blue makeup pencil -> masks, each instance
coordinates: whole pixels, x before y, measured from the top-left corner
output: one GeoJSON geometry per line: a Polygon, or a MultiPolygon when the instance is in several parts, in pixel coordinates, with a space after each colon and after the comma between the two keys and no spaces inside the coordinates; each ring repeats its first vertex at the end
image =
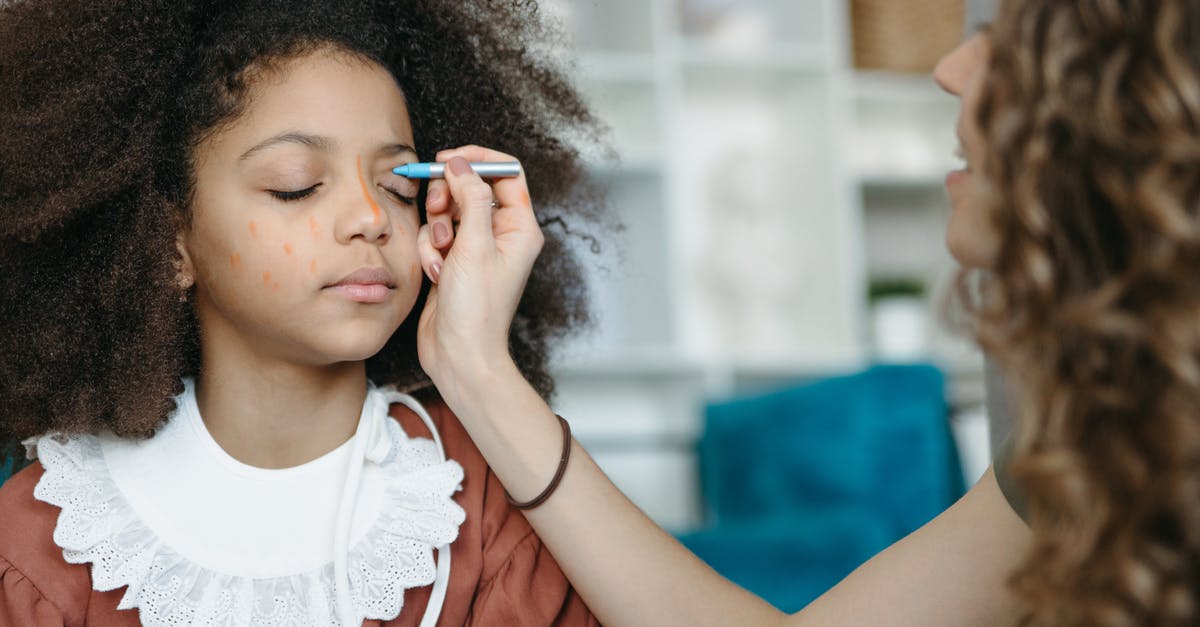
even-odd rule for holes
{"type": "MultiPolygon", "coordinates": [[[[393,173],[407,178],[418,179],[427,179],[444,178],[445,163],[436,162],[421,162],[408,164],[394,168],[393,173]]],[[[471,168],[482,178],[509,178],[519,176],[521,170],[519,162],[474,162],[470,163],[471,168]]]]}

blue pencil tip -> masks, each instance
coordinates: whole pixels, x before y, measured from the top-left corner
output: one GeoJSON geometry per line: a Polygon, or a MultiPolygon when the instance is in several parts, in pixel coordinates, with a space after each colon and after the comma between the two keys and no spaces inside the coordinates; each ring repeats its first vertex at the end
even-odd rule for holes
{"type": "Polygon", "coordinates": [[[397,175],[407,177],[409,174],[409,167],[407,164],[393,168],[393,173],[397,175]]]}

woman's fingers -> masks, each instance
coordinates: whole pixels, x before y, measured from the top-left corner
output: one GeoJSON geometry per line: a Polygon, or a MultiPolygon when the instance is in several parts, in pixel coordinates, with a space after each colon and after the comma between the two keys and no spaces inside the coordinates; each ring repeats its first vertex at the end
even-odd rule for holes
{"type": "Polygon", "coordinates": [[[455,155],[446,162],[446,181],[458,208],[460,227],[459,238],[471,237],[476,243],[491,242],[492,236],[492,216],[494,196],[493,189],[474,172],[465,158],[455,155]]]}
{"type": "Polygon", "coordinates": [[[445,180],[434,179],[430,181],[427,191],[426,200],[426,206],[427,222],[430,227],[431,242],[437,249],[445,251],[453,244],[454,228],[453,222],[456,218],[455,204],[445,180]]]}
{"type": "MultiPolygon", "coordinates": [[[[535,257],[541,246],[542,234],[533,209],[524,169],[517,177],[496,179],[490,182],[497,205],[491,217],[494,238],[498,241],[521,241],[517,248],[532,250],[535,257]]],[[[462,147],[440,151],[436,157],[439,161],[446,161],[458,157],[471,161],[518,161],[515,157],[501,152],[478,146],[470,145],[462,147]]]]}
{"type": "MultiPolygon", "coordinates": [[[[499,178],[491,181],[497,203],[503,208],[515,207],[528,209],[531,205],[526,177],[523,169],[517,177],[499,178]]],[[[518,161],[515,157],[498,151],[478,146],[469,145],[462,147],[440,151],[436,156],[436,160],[446,162],[455,157],[461,157],[469,162],[506,161],[518,161]]]]}
{"type": "Polygon", "coordinates": [[[524,172],[515,177],[483,181],[469,166],[469,162],[517,161],[513,156],[480,146],[470,145],[441,151],[435,156],[436,160],[446,164],[446,178],[431,180],[427,188],[426,207],[430,246],[439,253],[441,262],[448,258],[452,247],[459,244],[469,256],[468,249],[506,251],[503,255],[517,254],[513,259],[537,256],[544,240],[533,209],[524,172]]]}
{"type": "Polygon", "coordinates": [[[444,262],[444,256],[433,243],[430,224],[422,225],[418,233],[417,244],[417,249],[421,265],[426,275],[432,283],[437,284],[440,278],[441,269],[444,262]]]}

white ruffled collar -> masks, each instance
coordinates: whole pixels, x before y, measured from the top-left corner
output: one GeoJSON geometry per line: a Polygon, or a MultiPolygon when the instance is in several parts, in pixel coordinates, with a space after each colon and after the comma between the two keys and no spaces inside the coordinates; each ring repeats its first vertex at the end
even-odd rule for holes
{"type": "MultiPolygon", "coordinates": [[[[46,470],[34,491],[35,498],[62,508],[53,536],[68,563],[91,563],[93,588],[102,592],[128,586],[118,609],[138,608],[141,623],[149,627],[186,624],[223,625],[338,625],[337,580],[333,562],[304,572],[274,577],[254,577],[223,573],[190,560],[163,541],[125,497],[106,460],[103,436],[50,434],[37,439],[35,453],[46,470]]],[[[382,500],[373,522],[367,521],[347,553],[350,596],[356,613],[367,619],[392,620],[400,614],[406,589],[430,585],[435,580],[434,548],[446,546],[455,539],[466,512],[451,499],[463,481],[463,470],[455,460],[445,460],[438,443],[426,438],[410,438],[387,413],[392,401],[412,406],[417,402],[395,390],[371,387],[358,433],[367,436],[364,456],[382,480],[382,500]]],[[[190,381],[176,407],[184,407],[193,391],[190,381]]],[[[439,560],[448,559],[449,550],[440,552],[439,560]]]]}

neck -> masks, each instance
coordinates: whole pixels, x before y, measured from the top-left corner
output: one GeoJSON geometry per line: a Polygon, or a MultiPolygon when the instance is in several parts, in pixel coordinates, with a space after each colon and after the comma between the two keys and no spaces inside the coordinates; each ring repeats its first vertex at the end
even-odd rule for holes
{"type": "Polygon", "coordinates": [[[229,455],[248,465],[264,468],[288,468],[311,461],[335,449],[354,435],[364,402],[367,386],[364,362],[347,362],[324,366],[304,366],[272,360],[255,359],[253,355],[223,347],[221,351],[205,350],[196,391],[201,416],[212,437],[229,455]]]}

